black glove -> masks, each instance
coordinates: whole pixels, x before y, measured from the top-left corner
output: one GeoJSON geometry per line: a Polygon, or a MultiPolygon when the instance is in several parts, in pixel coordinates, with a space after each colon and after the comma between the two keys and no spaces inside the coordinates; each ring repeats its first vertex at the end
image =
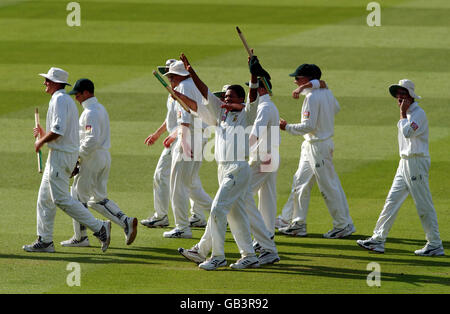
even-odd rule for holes
{"type": "Polygon", "coordinates": [[[250,58],[249,65],[250,73],[258,77],[266,77],[266,79],[270,80],[271,78],[268,72],[264,70],[258,60],[257,56],[253,56],[250,58]]]}

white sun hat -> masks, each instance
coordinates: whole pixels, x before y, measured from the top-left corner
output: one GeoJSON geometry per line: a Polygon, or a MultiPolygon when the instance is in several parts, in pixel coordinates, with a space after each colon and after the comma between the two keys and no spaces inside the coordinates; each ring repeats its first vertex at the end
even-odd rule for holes
{"type": "Polygon", "coordinates": [[[164,75],[166,76],[170,74],[178,75],[183,76],[187,76],[191,74],[185,69],[184,64],[182,61],[179,60],[170,64],[169,69],[164,75]]]}
{"type": "Polygon", "coordinates": [[[397,93],[397,90],[400,88],[406,89],[411,97],[415,99],[421,99],[421,97],[415,94],[415,85],[411,80],[405,79],[401,79],[398,84],[391,85],[389,88],[389,90],[390,92],[393,97],[396,97],[397,93]]]}
{"type": "Polygon", "coordinates": [[[171,64],[177,61],[176,59],[168,59],[166,62],[165,66],[159,66],[157,67],[159,72],[162,74],[168,73],[166,72],[168,71],[170,64],[171,64]]]}
{"type": "Polygon", "coordinates": [[[70,86],[72,85],[67,82],[69,73],[59,68],[53,67],[51,67],[48,72],[49,73],[44,73],[38,74],[43,77],[44,77],[53,82],[58,83],[62,83],[70,86]]]}

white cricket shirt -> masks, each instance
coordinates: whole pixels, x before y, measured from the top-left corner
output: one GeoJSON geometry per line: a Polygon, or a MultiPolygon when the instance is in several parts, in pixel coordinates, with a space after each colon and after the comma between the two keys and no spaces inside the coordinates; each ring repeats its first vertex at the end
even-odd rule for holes
{"type": "Polygon", "coordinates": [[[46,118],[46,128],[47,132],[51,132],[61,135],[57,139],[48,143],[48,147],[51,149],[71,153],[78,152],[79,144],[78,121],[78,110],[76,104],[63,88],[53,93],[53,94],[50,100],[46,118]]]}
{"type": "Polygon", "coordinates": [[[208,89],[208,98],[205,104],[201,103],[197,103],[198,108],[197,113],[201,118],[210,121],[212,116],[216,118],[215,143],[215,158],[217,162],[227,162],[244,161],[248,159],[249,150],[248,143],[248,136],[256,116],[257,106],[257,102],[247,103],[244,109],[240,111],[228,111],[220,106],[224,103],[210,91],[208,89]]]}
{"type": "Polygon", "coordinates": [[[273,102],[268,94],[266,94],[258,97],[257,101],[258,103],[256,117],[253,127],[250,134],[255,136],[261,141],[258,145],[262,145],[267,149],[267,153],[271,152],[272,141],[277,147],[280,143],[279,120],[279,112],[277,108],[273,102]]]}
{"type": "MultiPolygon", "coordinates": [[[[199,152],[202,148],[203,139],[200,133],[207,125],[199,119],[198,123],[196,125],[194,120],[198,115],[195,113],[190,113],[183,109],[181,105],[176,101],[175,101],[177,113],[177,125],[179,126],[182,124],[189,124],[190,138],[187,142],[190,144],[191,149],[194,153],[199,152]],[[198,140],[197,142],[193,141],[196,135],[198,140]],[[197,134],[193,133],[197,130],[197,134]],[[194,130],[196,126],[198,129],[194,130]]],[[[203,102],[203,96],[197,88],[193,80],[189,77],[179,83],[179,85],[175,87],[175,90],[195,101],[198,104],[203,102]]],[[[181,140],[179,140],[176,145],[181,147],[181,140]]],[[[180,137],[181,128],[179,130],[179,135],[180,137]]]]}
{"type": "Polygon", "coordinates": [[[166,128],[169,134],[171,134],[177,127],[178,126],[177,121],[177,107],[176,102],[169,94],[167,101],[167,113],[165,121],[166,123],[166,128]]]}
{"type": "Polygon", "coordinates": [[[334,116],[339,112],[340,108],[339,104],[330,89],[306,89],[301,93],[306,95],[303,103],[302,110],[301,123],[295,124],[286,124],[286,131],[294,135],[303,135],[306,140],[312,142],[325,140],[332,137],[334,134],[334,116]]]}
{"type": "Polygon", "coordinates": [[[102,150],[109,150],[110,146],[110,127],[109,116],[104,106],[99,103],[96,97],[92,97],[81,103],[84,109],[79,119],[80,148],[79,151],[80,157],[85,158],[89,156],[93,151],[101,149],[102,150]]]}
{"type": "Polygon", "coordinates": [[[429,134],[428,120],[424,111],[418,104],[417,102],[413,102],[407,111],[407,118],[399,120],[397,125],[398,129],[398,137],[400,157],[404,158],[418,156],[429,157],[429,144],[428,140],[429,134]]]}

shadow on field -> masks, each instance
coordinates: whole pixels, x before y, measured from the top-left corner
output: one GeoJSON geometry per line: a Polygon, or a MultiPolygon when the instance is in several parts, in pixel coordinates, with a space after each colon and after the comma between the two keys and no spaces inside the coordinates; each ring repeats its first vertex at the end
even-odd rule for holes
{"type": "MultiPolygon", "coordinates": [[[[324,277],[343,279],[349,279],[361,281],[366,281],[369,272],[365,270],[350,269],[334,267],[309,265],[307,266],[303,266],[280,263],[266,267],[254,271],[267,273],[297,275],[301,276],[324,277]]],[[[401,273],[397,273],[381,272],[381,280],[383,281],[402,282],[411,284],[415,286],[420,286],[424,284],[436,284],[446,286],[450,286],[450,279],[437,276],[421,275],[413,275],[401,273]]]]}
{"type": "MultiPolygon", "coordinates": [[[[91,264],[143,264],[143,262],[134,260],[117,259],[117,255],[105,253],[106,254],[98,253],[83,253],[75,252],[71,253],[65,252],[57,252],[55,253],[26,253],[22,255],[16,254],[0,254],[0,259],[23,260],[48,261],[58,261],[73,262],[91,264]]],[[[128,257],[133,257],[134,259],[139,258],[139,256],[131,255],[128,257]]],[[[148,259],[151,259],[150,255],[145,257],[148,259]]],[[[148,264],[149,262],[144,263],[148,264]]]]}
{"type": "MultiPolygon", "coordinates": [[[[334,240],[324,239],[322,234],[308,234],[307,238],[292,237],[278,234],[275,239],[281,259],[280,263],[256,270],[281,274],[328,277],[345,279],[366,280],[369,273],[365,268],[361,270],[356,269],[342,268],[335,266],[305,265],[305,263],[312,263],[319,258],[341,260],[338,264],[344,264],[347,259],[350,266],[353,262],[366,263],[376,262],[382,265],[384,263],[403,265],[409,267],[424,267],[430,269],[438,267],[450,268],[449,256],[437,257],[423,257],[415,256],[412,249],[401,249],[388,247],[390,243],[412,246],[416,249],[424,247],[426,240],[420,239],[389,238],[386,244],[386,252],[382,254],[367,251],[359,247],[355,241],[366,237],[358,235],[353,235],[345,239],[338,239],[334,240]],[[324,241],[307,242],[306,239],[320,239],[324,241]],[[348,255],[354,252],[359,252],[366,255],[348,255]],[[297,248],[296,252],[291,252],[293,247],[297,248]],[[287,264],[283,262],[295,262],[296,264],[287,264]],[[323,251],[315,253],[316,249],[323,251]],[[332,253],[323,253],[324,250],[332,253]],[[299,249],[305,252],[298,252],[299,249]]],[[[382,281],[403,282],[418,286],[431,283],[450,287],[450,280],[447,273],[439,276],[422,275],[418,274],[392,273],[381,271],[382,281]]],[[[444,248],[449,248],[450,242],[443,242],[444,248]]]]}
{"type": "Polygon", "coordinates": [[[80,252],[79,248],[75,251],[71,252],[63,251],[58,251],[54,253],[34,253],[14,254],[0,254],[0,259],[23,260],[50,261],[62,261],[83,263],[92,264],[157,264],[157,261],[179,261],[184,258],[174,249],[143,247],[131,247],[127,248],[117,247],[110,247],[106,253],[101,253],[100,248],[99,247],[91,246],[80,250],[86,249],[86,252],[80,252]],[[92,249],[99,250],[99,252],[92,252],[92,249]],[[161,255],[152,255],[148,253],[155,253],[161,255]],[[118,252],[116,251],[126,251],[124,252],[118,252]],[[136,253],[138,252],[142,252],[142,254],[136,253]]]}

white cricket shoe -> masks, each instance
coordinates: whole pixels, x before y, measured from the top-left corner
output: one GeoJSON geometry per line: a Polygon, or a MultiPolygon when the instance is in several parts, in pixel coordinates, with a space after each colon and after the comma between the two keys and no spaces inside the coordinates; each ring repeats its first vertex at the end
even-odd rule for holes
{"type": "Polygon", "coordinates": [[[259,267],[260,266],[258,258],[255,256],[247,256],[240,259],[234,263],[230,265],[231,268],[236,269],[255,268],[259,267]]]}
{"type": "Polygon", "coordinates": [[[384,242],[375,240],[373,238],[369,238],[365,240],[358,240],[356,241],[359,246],[365,249],[373,251],[379,253],[384,253],[385,249],[385,245],[384,242]]]}
{"type": "Polygon", "coordinates": [[[203,220],[195,214],[193,214],[189,219],[190,228],[191,227],[199,227],[201,228],[206,227],[207,223],[205,220],[203,220]]]}
{"type": "Polygon", "coordinates": [[[203,262],[204,263],[199,264],[199,268],[206,270],[215,270],[220,267],[223,267],[227,265],[227,262],[225,258],[223,257],[216,257],[212,256],[212,257],[203,262]]]}
{"type": "Polygon", "coordinates": [[[281,218],[283,217],[279,216],[278,216],[275,221],[275,228],[278,229],[284,228],[289,226],[289,222],[281,218]]]}
{"type": "Polygon", "coordinates": [[[332,239],[336,239],[343,238],[349,236],[353,233],[356,232],[356,229],[353,224],[349,224],[344,228],[340,229],[338,228],[334,228],[322,236],[325,238],[332,239]]]}
{"type": "Polygon", "coordinates": [[[163,237],[168,238],[192,238],[192,233],[190,229],[189,228],[183,229],[175,228],[170,231],[166,232],[163,233],[163,237]]]}
{"type": "Polygon", "coordinates": [[[88,247],[90,246],[89,239],[87,236],[83,237],[79,240],[78,241],[74,235],[71,239],[60,242],[61,246],[66,247],[88,247]]]}
{"type": "Polygon", "coordinates": [[[108,220],[103,223],[103,225],[99,231],[93,234],[95,235],[99,240],[101,243],[101,248],[103,252],[106,252],[109,246],[111,238],[111,221],[108,220]]]}
{"type": "Polygon", "coordinates": [[[137,233],[137,228],[138,222],[137,218],[131,217],[127,217],[125,221],[125,226],[124,230],[126,241],[126,245],[131,245],[134,241],[136,237],[137,233]]]}
{"type": "Polygon", "coordinates": [[[424,248],[414,251],[415,255],[422,256],[444,256],[444,249],[442,245],[441,245],[437,247],[433,247],[428,244],[426,244],[424,248]]]}
{"type": "Polygon", "coordinates": [[[201,255],[198,250],[198,246],[196,244],[195,246],[188,250],[183,248],[178,248],[178,252],[182,255],[187,259],[197,264],[200,264],[206,261],[206,258],[201,255]]]}
{"type": "Polygon", "coordinates": [[[278,254],[277,253],[264,250],[263,249],[258,257],[259,265],[273,264],[281,260],[278,254]]]}
{"type": "Polygon", "coordinates": [[[42,241],[40,235],[35,242],[29,245],[24,245],[23,248],[26,252],[36,252],[53,253],[55,252],[54,243],[52,242],[46,243],[42,241]]]}
{"type": "Polygon", "coordinates": [[[169,222],[168,217],[166,214],[164,217],[160,218],[157,218],[155,215],[151,217],[143,220],[142,219],[140,223],[148,228],[165,227],[169,226],[169,222]]]}
{"type": "Polygon", "coordinates": [[[294,236],[305,237],[307,236],[306,225],[306,224],[295,221],[286,227],[280,228],[279,231],[284,234],[294,236]]]}

